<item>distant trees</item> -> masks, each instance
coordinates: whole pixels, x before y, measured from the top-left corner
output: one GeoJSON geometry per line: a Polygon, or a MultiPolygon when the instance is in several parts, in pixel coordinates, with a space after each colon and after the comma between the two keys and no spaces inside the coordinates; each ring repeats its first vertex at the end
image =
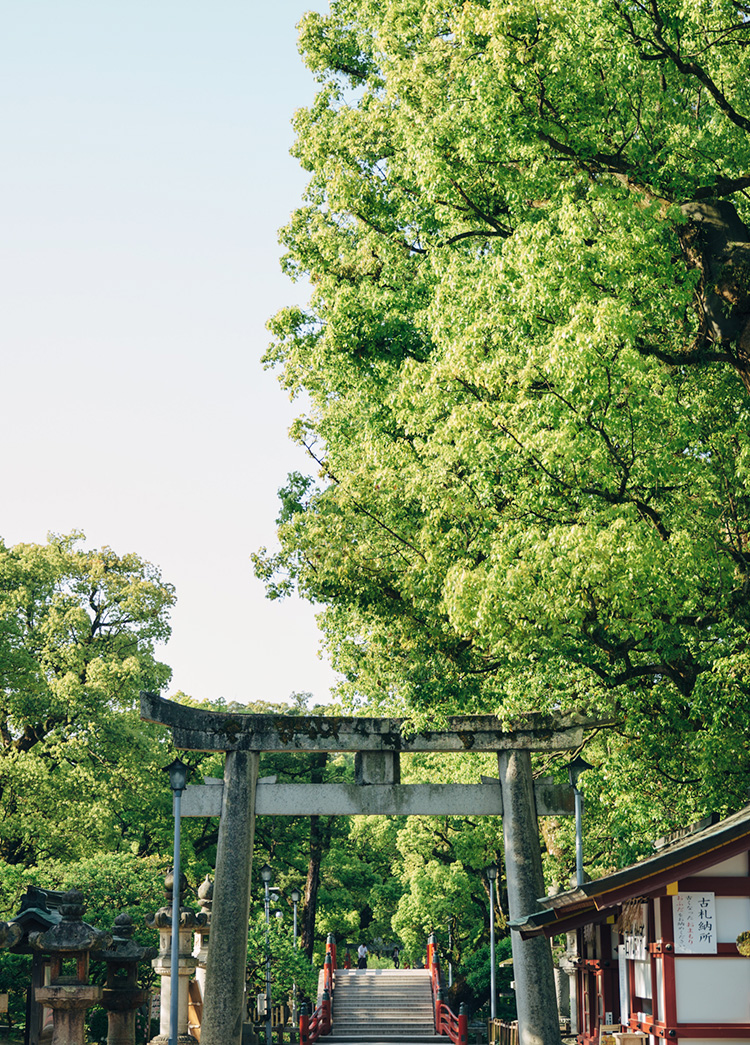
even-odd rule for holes
{"type": "Polygon", "coordinates": [[[139,721],[138,696],[141,688],[161,688],[169,679],[170,669],[155,658],[155,645],[169,636],[168,613],[175,600],[174,588],[162,580],[157,569],[134,554],[118,555],[112,549],[88,550],[79,547],[82,535],[51,537],[46,545],[0,546],[0,856],[8,863],[32,864],[51,859],[76,859],[98,849],[152,851],[149,833],[154,829],[147,811],[162,783],[156,770],[163,761],[166,740],[139,721]]]}

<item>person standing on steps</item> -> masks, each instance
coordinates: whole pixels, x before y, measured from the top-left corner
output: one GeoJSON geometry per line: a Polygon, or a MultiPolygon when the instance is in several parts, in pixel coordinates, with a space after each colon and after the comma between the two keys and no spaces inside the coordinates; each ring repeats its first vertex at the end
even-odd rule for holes
{"type": "Polygon", "coordinates": [[[394,947],[392,955],[394,967],[395,969],[399,969],[400,963],[400,954],[398,946],[394,947]]]}
{"type": "Polygon", "coordinates": [[[367,960],[368,950],[364,943],[360,943],[358,950],[358,969],[367,969],[367,960]]]}

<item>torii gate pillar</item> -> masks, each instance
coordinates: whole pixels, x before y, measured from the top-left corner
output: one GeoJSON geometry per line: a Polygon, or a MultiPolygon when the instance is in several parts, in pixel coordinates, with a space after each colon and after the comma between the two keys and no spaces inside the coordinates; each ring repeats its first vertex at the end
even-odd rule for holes
{"type": "MultiPolygon", "coordinates": [[[[503,799],[503,822],[504,856],[508,895],[509,912],[512,920],[518,918],[517,911],[534,911],[545,893],[530,754],[528,750],[511,750],[498,753],[499,775],[503,799]]],[[[547,940],[540,937],[522,940],[519,932],[512,932],[511,938],[520,1045],[556,1045],[561,1040],[551,951],[547,940]],[[536,940],[543,940],[545,946],[534,948],[526,946],[536,940]]]]}
{"type": "Polygon", "coordinates": [[[207,956],[206,983],[212,985],[205,995],[201,1029],[201,1045],[238,1045],[241,1040],[247,957],[247,945],[255,816],[255,790],[258,776],[259,754],[251,751],[236,750],[227,752],[217,850],[215,881],[211,917],[211,938],[207,956]]]}

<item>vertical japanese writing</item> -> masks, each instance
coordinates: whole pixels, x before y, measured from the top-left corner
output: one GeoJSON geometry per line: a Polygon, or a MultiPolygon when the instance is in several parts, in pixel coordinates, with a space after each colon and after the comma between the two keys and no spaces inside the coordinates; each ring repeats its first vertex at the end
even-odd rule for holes
{"type": "Polygon", "coordinates": [[[675,954],[717,954],[716,922],[714,893],[681,893],[673,896],[673,915],[675,954]]]}

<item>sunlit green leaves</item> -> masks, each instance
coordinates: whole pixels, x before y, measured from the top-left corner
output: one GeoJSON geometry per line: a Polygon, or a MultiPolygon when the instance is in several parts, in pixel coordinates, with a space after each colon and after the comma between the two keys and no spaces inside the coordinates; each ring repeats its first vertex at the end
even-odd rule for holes
{"type": "Polygon", "coordinates": [[[157,569],[134,554],[118,555],[109,548],[95,551],[78,548],[82,536],[51,537],[47,544],[0,548],[0,801],[3,817],[2,855],[9,861],[58,858],[91,852],[92,847],[117,848],[123,838],[143,839],[144,825],[138,823],[139,813],[153,798],[158,779],[147,774],[158,762],[165,745],[152,728],[141,724],[136,709],[140,689],[159,689],[169,679],[169,668],[155,659],[155,645],[169,636],[168,613],[175,600],[173,587],[163,582],[157,569]]]}
{"type": "MultiPolygon", "coordinates": [[[[732,353],[710,343],[698,351],[700,274],[683,252],[684,200],[729,195],[741,216],[748,213],[743,180],[749,164],[748,24],[726,0],[665,0],[647,7],[619,2],[392,0],[385,4],[341,0],[326,17],[308,19],[301,44],[324,85],[314,105],[297,115],[297,154],[312,176],[306,200],[284,232],[288,270],[312,280],[310,310],[282,312],[271,324],[275,340],[267,358],[291,393],[306,393],[306,413],[293,430],[314,460],[310,486],[279,521],[280,550],[258,557],[257,568],[273,595],[297,588],[320,605],[330,654],[345,678],[342,694],[355,706],[392,708],[424,721],[436,710],[511,712],[591,706],[615,717],[652,784],[663,771],[672,809],[715,805],[724,780],[735,797],[749,770],[729,714],[746,705],[748,545],[748,400],[732,353]]],[[[625,741],[599,757],[624,758],[625,741]]]]}

